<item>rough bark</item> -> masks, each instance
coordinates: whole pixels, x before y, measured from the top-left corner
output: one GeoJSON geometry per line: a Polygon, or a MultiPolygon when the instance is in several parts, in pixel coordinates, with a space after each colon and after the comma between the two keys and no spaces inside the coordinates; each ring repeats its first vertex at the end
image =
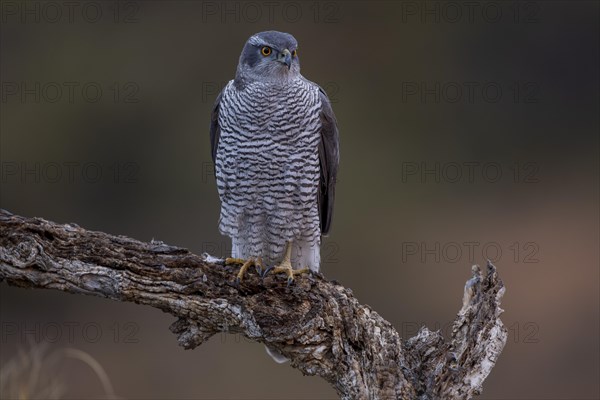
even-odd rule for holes
{"type": "Polygon", "coordinates": [[[24,218],[0,209],[0,280],[20,287],[56,289],[72,293],[100,296],[119,301],[129,301],[158,308],[178,318],[170,328],[185,349],[195,348],[218,332],[238,333],[276,349],[291,360],[291,366],[308,375],[317,375],[328,381],[343,399],[467,399],[481,392],[482,383],[490,372],[506,342],[507,334],[499,316],[502,311],[499,304],[505,289],[493,265],[488,262],[486,275],[475,265],[465,286],[463,305],[454,322],[451,338],[447,341],[438,333],[423,327],[415,337],[403,341],[393,326],[369,307],[358,302],[350,289],[327,280],[320,274],[301,276],[288,288],[283,276],[268,276],[263,280],[251,272],[239,286],[232,282],[238,267],[225,265],[223,260],[206,255],[198,256],[185,249],[155,241],[145,243],[127,237],[86,230],[74,224],[57,224],[38,218],[24,218]]]}

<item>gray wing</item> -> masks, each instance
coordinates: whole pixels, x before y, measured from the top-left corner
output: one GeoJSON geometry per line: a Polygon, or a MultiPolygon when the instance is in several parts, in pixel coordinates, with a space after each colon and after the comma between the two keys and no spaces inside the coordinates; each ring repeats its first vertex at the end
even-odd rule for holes
{"type": "Polygon", "coordinates": [[[335,189],[339,160],[339,134],[337,126],[337,122],[329,100],[323,89],[319,87],[321,104],[320,116],[321,126],[319,149],[320,171],[320,180],[318,194],[318,201],[321,230],[322,235],[328,234],[331,226],[335,195],[335,189]]]}
{"type": "Polygon", "coordinates": [[[222,97],[223,91],[221,91],[217,97],[213,106],[211,114],[210,136],[211,146],[211,152],[213,162],[213,166],[215,164],[220,135],[220,128],[218,120],[219,118],[219,114],[220,102],[222,97]]]}

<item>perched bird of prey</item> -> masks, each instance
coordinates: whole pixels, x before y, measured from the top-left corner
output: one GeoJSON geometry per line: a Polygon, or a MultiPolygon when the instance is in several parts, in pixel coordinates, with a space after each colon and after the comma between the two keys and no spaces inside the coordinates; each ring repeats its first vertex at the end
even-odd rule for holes
{"type": "Polygon", "coordinates": [[[212,113],[210,132],[212,154],[221,206],[219,231],[232,239],[232,256],[226,262],[242,264],[236,279],[241,280],[249,267],[254,266],[263,276],[269,271],[286,274],[289,284],[293,282],[294,276],[306,272],[319,270],[321,236],[327,234],[331,225],[339,157],[339,137],[336,120],[329,100],[322,88],[301,76],[297,41],[291,34],[274,31],[265,31],[251,36],[243,48],[239,61],[235,78],[228,83],[216,99],[212,113]]]}

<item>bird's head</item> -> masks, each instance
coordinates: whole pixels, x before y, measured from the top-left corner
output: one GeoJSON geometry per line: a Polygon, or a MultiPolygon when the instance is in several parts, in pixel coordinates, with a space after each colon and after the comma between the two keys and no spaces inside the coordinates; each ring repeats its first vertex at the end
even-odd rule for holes
{"type": "Polygon", "coordinates": [[[246,43],[240,56],[237,73],[241,77],[245,79],[268,81],[283,81],[294,78],[300,74],[300,67],[297,49],[298,45],[296,40],[291,34],[275,31],[264,31],[251,36],[246,43]]]}

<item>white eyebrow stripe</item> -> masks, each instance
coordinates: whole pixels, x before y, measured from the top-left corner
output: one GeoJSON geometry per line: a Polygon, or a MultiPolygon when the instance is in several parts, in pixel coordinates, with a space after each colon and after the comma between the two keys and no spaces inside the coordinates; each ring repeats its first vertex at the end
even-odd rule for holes
{"type": "Polygon", "coordinates": [[[263,45],[267,45],[271,47],[273,47],[272,45],[259,38],[259,36],[255,35],[248,40],[250,44],[258,46],[263,45]]]}

